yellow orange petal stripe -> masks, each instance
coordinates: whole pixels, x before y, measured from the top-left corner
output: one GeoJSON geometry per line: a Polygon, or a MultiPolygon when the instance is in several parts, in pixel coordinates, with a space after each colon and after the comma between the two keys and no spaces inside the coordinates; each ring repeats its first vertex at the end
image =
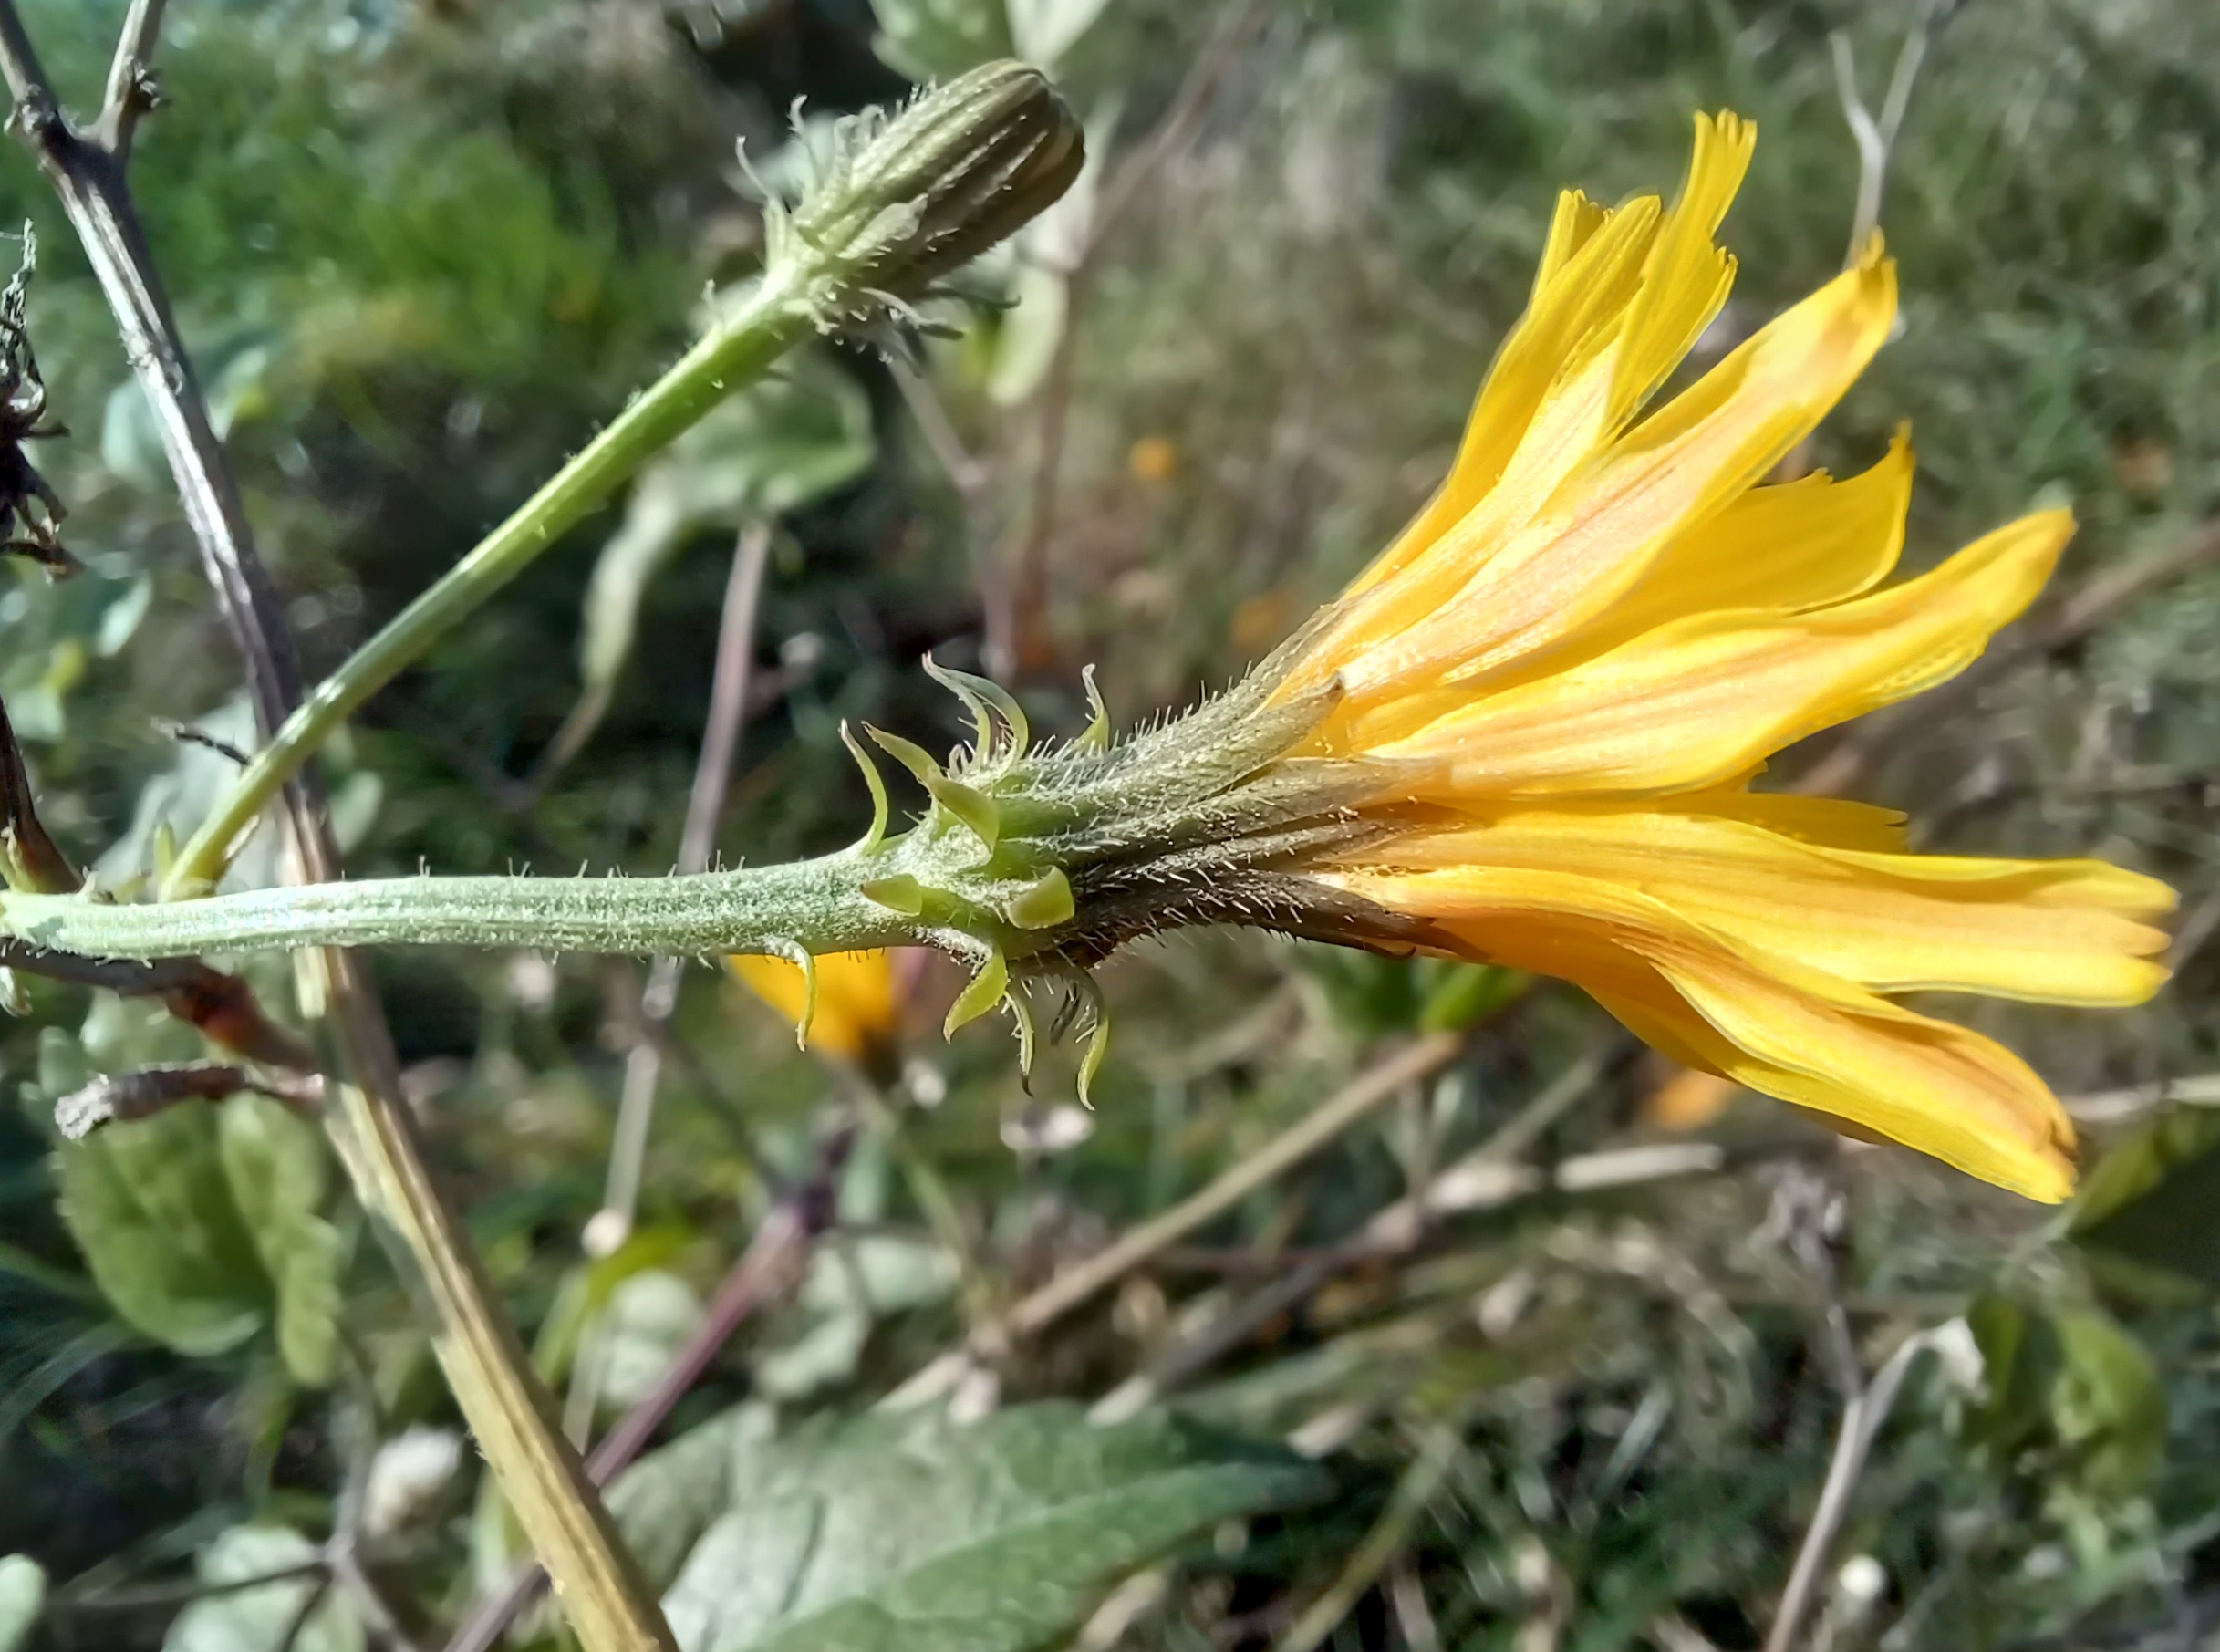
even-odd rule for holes
{"type": "Polygon", "coordinates": [[[1991,634],[2022,612],[2044,585],[2073,526],[2065,512],[2047,512],[1987,535],[1926,576],[1848,602],[1795,616],[1743,610],[1694,615],[1567,671],[1489,695],[1438,689],[1355,720],[1344,737],[1357,750],[1426,765],[1433,775],[1420,795],[1442,798],[1567,793],[1666,794],[1726,784],[1793,742],[1945,681],[1981,655],[1991,634]]]}
{"type": "MultiPolygon", "coordinates": [[[[816,1003],[806,1037],[809,1047],[859,1064],[898,1036],[902,1007],[896,983],[893,953],[881,950],[823,954],[815,960],[816,1003]]],[[[801,968],[778,957],[752,954],[730,957],[731,970],[760,998],[791,1023],[799,1024],[807,1006],[804,980],[801,968]]]]}
{"type": "Polygon", "coordinates": [[[1644,410],[1723,303],[1735,266],[1713,238],[1750,161],[1755,129],[1727,114],[1699,119],[1688,181],[1670,212],[1647,195],[1606,212],[1574,192],[1561,197],[1526,317],[1513,329],[1480,391],[1449,477],[1406,530],[1304,633],[1276,693],[1282,700],[1335,685],[1339,696],[1295,756],[1381,764],[1382,788],[1364,807],[1385,829],[1310,873],[1404,920],[1430,924],[1438,950],[1575,981],[1668,1056],[1936,1157],[2034,1199],[2061,1199],[2072,1185],[2072,1131],[2053,1096],[2024,1064],[1994,1042],[1895,1003],[1890,995],[1939,990],[2088,1007],[2140,1003],[2163,985],[2165,885],[2106,863],[1911,855],[1895,813],[1846,801],[1752,793],[1749,781],[1792,743],[1946,681],[2040,594],[2074,528],[2068,512],[2040,511],[1993,531],[1918,577],[1887,584],[1904,547],[1914,461],[1907,434],[1861,473],[1766,483],[1766,473],[1818,425],[1891,335],[1897,276],[1874,240],[1849,270],[1754,334],[1677,397],[1644,410]]]}
{"type": "Polygon", "coordinates": [[[1748,608],[1794,614],[1839,603],[1869,591],[1893,572],[1903,546],[1914,467],[1908,433],[1901,431],[1885,456],[1861,473],[1838,482],[1821,471],[1787,483],[1750,490],[1722,511],[1669,541],[1639,582],[1585,629],[1576,630],[1541,658],[1490,680],[1499,688],[1601,654],[1695,612],[1748,608]]]}
{"type": "Polygon", "coordinates": [[[1470,941],[1469,956],[1580,981],[1633,1028],[1680,1060],[1907,1144],[1993,1183],[2045,1201],[2060,1200],[2072,1187],[2074,1131],[2060,1104],[2027,1065],[1994,1042],[1774,954],[1735,944],[1645,896],[1595,879],[1559,873],[1463,868],[1435,872],[1343,876],[1336,884],[1386,907],[1429,915],[1470,941]]]}
{"type": "Polygon", "coordinates": [[[1726,936],[1880,992],[1963,991],[2031,1001],[2105,1006],[2144,1003],[2163,985],[2165,935],[2145,921],[2171,910],[2173,892],[2159,882],[2095,860],[2028,861],[1854,851],[1800,842],[1753,825],[1691,810],[1623,805],[1562,809],[1511,809],[1487,822],[1401,840],[1394,855],[1414,869],[1477,867],[1567,872],[1645,894],[1726,936]]]}

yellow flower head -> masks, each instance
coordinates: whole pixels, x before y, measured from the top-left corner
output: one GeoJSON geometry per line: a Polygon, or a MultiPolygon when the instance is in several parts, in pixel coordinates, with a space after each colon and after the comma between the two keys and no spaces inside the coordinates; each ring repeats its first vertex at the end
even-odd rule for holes
{"type": "Polygon", "coordinates": [[[868,1067],[877,1066],[891,1052],[899,1034],[902,1010],[891,951],[872,950],[824,954],[814,961],[814,1004],[811,1003],[810,985],[801,968],[783,958],[755,954],[732,956],[728,961],[735,974],[768,1005],[797,1027],[797,1034],[808,1047],[868,1067]]]}
{"type": "Polygon", "coordinates": [[[2073,1132],[2061,1106],[2027,1065],[1992,1041],[1900,1006],[1894,995],[1935,989],[2078,1005],[2140,1003],[2163,982],[2155,919],[2173,905],[2164,885],[2101,862],[1987,860],[1904,853],[1897,816],[1865,805],[1748,791],[1768,756],[1805,736],[1935,685],[1963,669],[2039,592],[2073,526],[2064,510],[2030,514],[1982,538],[1924,576],[1885,586],[1901,547],[1914,462],[1904,439],[1862,475],[1760,484],[1841,396],[1887,338],[1895,312],[1895,271],[1875,238],[1853,267],[1787,312],[1662,407],[1646,405],[1718,312],[1735,269],[1712,237],[1748,167],[1755,129],[1728,113],[1697,119],[1689,181],[1672,208],[1649,196],[1605,211],[1574,192],[1561,197],[1529,306],[1483,384],[1449,478],[1409,528],[1271,665],[1272,704],[1322,708],[1296,756],[1375,765],[1379,782],[1355,809],[1381,829],[1309,858],[1303,874],[1401,921],[1379,937],[1578,982],[1645,1039],[1675,1059],[1906,1144],[2028,1197],[2056,1201],[2071,1190],[2073,1132]]]}
{"type": "Polygon", "coordinates": [[[970,712],[976,737],[946,764],[905,739],[872,731],[931,799],[915,829],[889,836],[886,789],[866,759],[876,818],[854,851],[857,925],[873,938],[943,947],[976,970],[948,1025],[1008,1007],[1027,1064],[1037,1042],[1027,994],[1059,990],[1094,1023],[1081,1091],[1101,1059],[1105,1026],[1089,966],[1139,934],[1231,921],[1339,943],[1493,961],[1578,982],[1666,1055],[2046,1200],[2070,1190],[2074,1135],[2059,1103],[2024,1064],[1993,1042],[1902,1006],[1903,994],[1942,990],[2088,1006],[2138,1003],[2162,984],[2163,885],[2097,861],[2012,861],[1908,855],[1895,814],[1848,802],[1750,791],[1768,757],[1806,736],[1936,684],[1966,667],[2039,592],[2072,528],[2066,512],[2039,513],[1997,530],[1921,577],[1888,584],[1902,545],[1914,460],[1904,438],[1862,475],[1764,481],[1822,420],[1890,335],[1896,276],[1876,237],[1846,272],[1762,329],[1663,405],[1650,405],[1721,308],[1735,268],[1712,238],[1748,168],[1755,130],[1728,114],[1698,119],[1689,180],[1673,207],[1644,196],[1608,211],[1572,192],[1560,201],[1530,300],[1481,389],[1451,473],[1434,499],[1367,570],[1237,686],[1181,717],[1115,740],[1105,707],[1077,741],[1033,747],[1022,707],[991,681],[930,667],[970,712]]]}

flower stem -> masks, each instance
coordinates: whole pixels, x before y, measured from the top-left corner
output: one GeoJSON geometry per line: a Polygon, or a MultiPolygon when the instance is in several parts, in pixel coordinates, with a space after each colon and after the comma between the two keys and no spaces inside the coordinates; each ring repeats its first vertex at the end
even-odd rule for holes
{"type": "Polygon", "coordinates": [[[794,273],[782,269],[766,277],[678,362],[499,526],[312,691],[261,750],[184,848],[162,882],[165,901],[202,893],[220,879],[238,845],[262,809],[358,706],[426,651],[431,644],[525,569],[550,545],[730,392],[756,379],[814,327],[813,316],[794,273]]]}
{"type": "Polygon", "coordinates": [[[56,951],[109,958],[155,959],[270,948],[427,944],[649,955],[705,956],[717,953],[846,951],[929,940],[924,927],[864,897],[859,886],[883,864],[846,851],[815,860],[713,873],[660,878],[420,877],[268,888],[182,902],[116,906],[79,896],[0,896],[0,923],[19,939],[56,951]]]}

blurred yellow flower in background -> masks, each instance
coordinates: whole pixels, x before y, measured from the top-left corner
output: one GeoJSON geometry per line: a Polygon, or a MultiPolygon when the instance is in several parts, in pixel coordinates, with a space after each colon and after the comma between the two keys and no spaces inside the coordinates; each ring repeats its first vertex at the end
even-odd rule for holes
{"type": "Polygon", "coordinates": [[[1145,435],[1134,441],[1128,452],[1127,465],[1130,475],[1142,483],[1159,485],[1170,482],[1180,469],[1180,452],[1176,443],[1162,435],[1145,435]]]}
{"type": "Polygon", "coordinates": [[[2038,594],[2073,528],[2069,513],[2048,510],[2003,526],[1917,578],[1883,586],[1901,551],[1914,461],[1904,438],[1864,474],[1758,485],[1831,409],[1890,335],[1896,275],[1876,236],[1851,269],[1772,322],[1657,411],[1642,410],[1719,311],[1736,267],[1712,238],[1745,173],[1756,135],[1749,122],[1699,116],[1689,180],[1672,209],[1645,195],[1604,210],[1574,191],[1561,197],[1527,313],[1507,339],[1480,392],[1449,477],[1411,525],[1297,640],[1276,701],[1328,692],[1332,709],[1294,756],[1379,764],[1383,784],[1360,811],[1395,827],[1313,865],[1312,878],[1426,925],[1437,950],[1572,980],[1674,1059],[1913,1147],[2033,1199],[2059,1200],[2072,1188],[2074,1134],[2062,1107],[2026,1064],[1992,1041],[1895,1003],[1900,993],[1942,990],[2085,1006],[2140,1003],[2162,985],[2165,885],[2098,861],[1997,861],[1904,853],[1898,816],[1853,802],[1751,793],[1748,783],[1785,745],[1954,676],[2038,594]]]}
{"type": "Polygon", "coordinates": [[[875,1071],[892,1058],[900,1035],[904,1002],[891,950],[825,953],[814,959],[816,991],[814,1013],[810,1014],[804,976],[800,967],[781,958],[756,954],[731,956],[728,961],[733,973],[767,1004],[797,1028],[809,1013],[804,1040],[807,1047],[875,1071]]]}

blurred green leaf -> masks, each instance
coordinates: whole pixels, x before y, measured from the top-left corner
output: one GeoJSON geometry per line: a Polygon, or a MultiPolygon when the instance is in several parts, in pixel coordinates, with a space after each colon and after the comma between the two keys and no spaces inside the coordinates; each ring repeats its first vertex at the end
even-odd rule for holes
{"type": "Polygon", "coordinates": [[[699,1292],[676,1273],[651,1268],[630,1275],[615,1287],[596,1327],[601,1396],[607,1405],[627,1408],[646,1399],[653,1392],[676,1356],[702,1324],[704,1307],[699,1292]]]}
{"type": "Polygon", "coordinates": [[[769,1440],[776,1428],[776,1413],[766,1405],[751,1401],[731,1408],[637,1461],[619,1475],[606,1495],[607,1507],[649,1584],[659,1592],[670,1587],[700,1538],[735,1500],[733,1471],[742,1456],[769,1440]]]}
{"type": "Polygon", "coordinates": [[[650,585],[673,555],[699,532],[772,520],[853,481],[868,467],[876,452],[867,399],[851,376],[821,353],[795,357],[783,374],[729,398],[642,471],[632,490],[624,519],[603,546],[591,577],[581,621],[581,704],[558,744],[573,751],[590,732],[634,649],[640,610],[650,585]]]}
{"type": "Polygon", "coordinates": [[[190,1356],[221,1354],[246,1341],[265,1320],[271,1306],[270,1286],[253,1240],[240,1214],[223,1160],[215,1108],[186,1105],[134,1123],[116,1125],[82,1142],[65,1144],[56,1153],[61,1212],[103,1294],[127,1322],[157,1341],[190,1356]]]}
{"type": "MultiPolygon", "coordinates": [[[[152,582],[145,576],[109,577],[112,560],[99,559],[93,570],[58,584],[18,568],[12,587],[0,595],[0,691],[19,739],[34,743],[57,741],[67,730],[67,702],[95,659],[112,658],[130,642],[148,613],[153,595],[152,582]]],[[[0,575],[0,588],[8,586],[7,577],[0,575]]]]}
{"type": "Polygon", "coordinates": [[[795,1305],[801,1328],[788,1341],[760,1355],[755,1365],[756,1386],[767,1396],[797,1400],[855,1375],[875,1325],[881,1317],[947,1301],[954,1294],[959,1273],[949,1253],[938,1245],[891,1234],[858,1234],[817,1248],[795,1305]]]}
{"type": "MultiPolygon", "coordinates": [[[[288,1371],[305,1386],[329,1382],[335,1364],[341,1252],[338,1231],[317,1213],[329,1185],[327,1149],[318,1130],[267,1097],[242,1094],[215,1106],[180,1105],[146,1119],[118,1124],[56,1151],[61,1212],[103,1294],[128,1324],[178,1352],[204,1356],[237,1346],[267,1323],[288,1371]]],[[[48,1104],[91,1077],[195,1054],[198,1036],[149,1003],[99,994],[76,1037],[50,1028],[41,1041],[38,1094],[48,1104]]]]}
{"type": "MultiPolygon", "coordinates": [[[[220,752],[195,741],[177,741],[166,765],[147,776],[140,786],[129,826],[113,839],[95,864],[97,881],[110,887],[153,868],[157,833],[165,823],[181,838],[187,836],[236,779],[238,764],[220,752]]],[[[236,746],[251,746],[257,741],[252,709],[243,692],[192,720],[194,728],[236,746]]],[[[233,863],[233,879],[242,886],[258,887],[277,878],[279,842],[275,834],[256,833],[233,863]]]]}
{"type": "Polygon", "coordinates": [[[2001,1465],[2019,1464],[2044,1481],[2071,1481],[2096,1495],[2117,1499],[2132,1494],[2146,1483],[2160,1463],[2168,1428],[2167,1399],[2146,1349],[2109,1317],[2091,1312],[2045,1313],[1992,1295],[1976,1300],[1966,1315],[1984,1360],[1986,1396],[1967,1415],[1965,1431],[1969,1442],[1990,1450],[2001,1465]]]}
{"type": "Polygon", "coordinates": [[[967,1427],[937,1416],[875,1416],[804,1429],[787,1439],[732,1445],[730,1506],[700,1536],[663,1605],[685,1652],[1016,1652],[1051,1645],[1073,1630],[1121,1576],[1219,1522],[1319,1499],[1331,1482],[1315,1466],[1281,1449],[1248,1442],[1162,1416],[1097,1429],[1076,1406],[1038,1405],[1008,1410],[967,1427]]]}
{"type": "Polygon", "coordinates": [[[1433,958],[1393,959],[1350,949],[1304,946],[1296,953],[1306,971],[1323,987],[1330,1005],[1353,1035],[1369,1039],[1419,1029],[1429,1031],[1457,1030],[1476,1024],[1510,1002],[1528,986],[1530,979],[1514,971],[1433,958]]]}
{"type": "Polygon", "coordinates": [[[26,1555],[16,1554],[0,1558],[0,1652],[15,1652],[23,1646],[43,1606],[45,1593],[45,1574],[37,1564],[26,1555]]]}
{"type": "Polygon", "coordinates": [[[872,0],[872,9],[880,28],[873,46],[884,62],[916,81],[950,78],[991,60],[1013,55],[1016,47],[1004,0],[872,0]]]}
{"type": "Polygon", "coordinates": [[[279,1352],[289,1373],[302,1385],[319,1387],[332,1380],[337,1365],[342,1241],[337,1230],[317,1213],[327,1181],[327,1161],[324,1141],[317,1130],[270,1098],[244,1094],[224,1103],[217,1115],[221,1156],[236,1205],[268,1277],[275,1300],[275,1327],[279,1352]]]}
{"type": "Polygon", "coordinates": [[[1008,270],[1005,310],[990,325],[982,325],[955,358],[969,360],[982,379],[987,396],[999,407],[1014,408],[1032,396],[1046,379],[1070,320],[1072,274],[1087,256],[1103,176],[1126,99],[1115,92],[1097,103],[1085,122],[1086,155],[1080,171],[1065,192],[1022,231],[998,262],[1008,270]]]}
{"type": "MultiPolygon", "coordinates": [[[[172,1623],[162,1643],[163,1652],[363,1652],[367,1643],[361,1622],[343,1595],[316,1576],[303,1575],[257,1587],[237,1588],[192,1603],[172,1623]],[[322,1589],[322,1597],[287,1648],[286,1637],[311,1591],[322,1589]]],[[[225,1530],[198,1553],[195,1571],[202,1583],[213,1585],[233,1585],[301,1568],[317,1558],[318,1548],[302,1534],[285,1527],[249,1525],[225,1530]]]]}
{"type": "Polygon", "coordinates": [[[2156,1471],[2167,1438],[2168,1401],[2147,1349],[2110,1319],[2096,1314],[2060,1314],[2055,1325],[2065,1356],[2054,1411],[2059,1436],[2076,1458],[2079,1477],[2093,1491],[2122,1496],[2142,1489],[2156,1471]]]}
{"type": "Polygon", "coordinates": [[[2114,1259],[2209,1288],[2220,1287],[2220,1244],[2213,1230],[2212,1212],[2220,1206],[2220,1108],[2181,1107],[2150,1123],[2111,1148],[2085,1181],[2068,1226],[2069,1235],[2101,1262],[2114,1259]]]}
{"type": "Polygon", "coordinates": [[[1470,1028],[1504,1008],[1525,990],[1531,979],[1518,971],[1495,966],[1428,960],[1420,963],[1426,996],[1419,1013],[1419,1025],[1427,1032],[1459,1031],[1470,1028]]]}
{"type": "Polygon", "coordinates": [[[1045,69],[1051,68],[1087,33],[1106,8],[1109,0],[1006,0],[1008,26],[1016,56],[1045,69]]]}

